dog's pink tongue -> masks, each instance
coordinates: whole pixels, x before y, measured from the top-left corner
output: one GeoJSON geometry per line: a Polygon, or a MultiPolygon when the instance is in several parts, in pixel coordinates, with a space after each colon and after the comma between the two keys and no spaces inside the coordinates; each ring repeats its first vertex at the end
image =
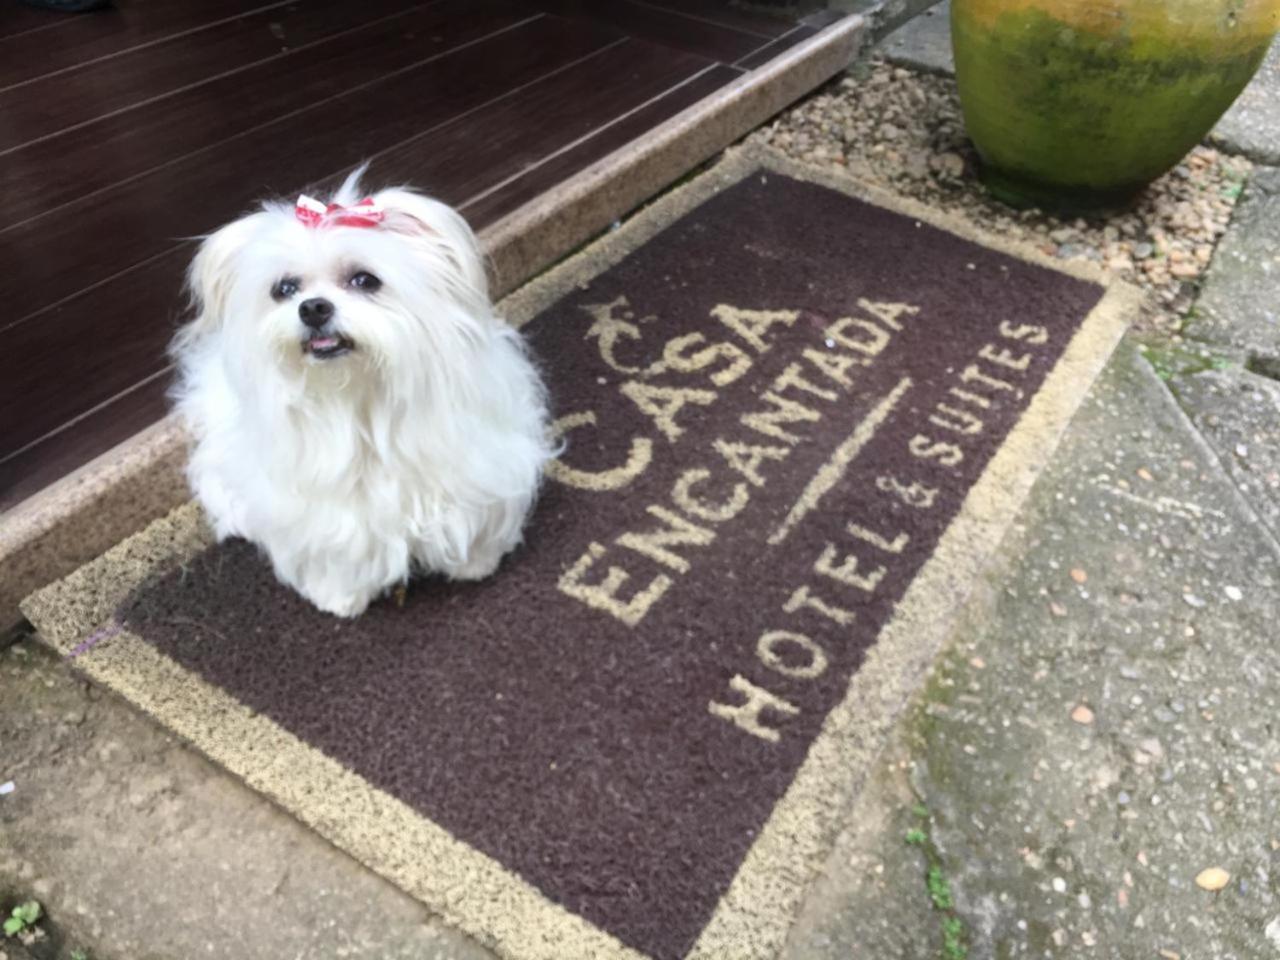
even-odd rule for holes
{"type": "Polygon", "coordinates": [[[312,349],[327,349],[336,346],[339,342],[336,337],[313,337],[310,341],[310,345],[312,349]]]}

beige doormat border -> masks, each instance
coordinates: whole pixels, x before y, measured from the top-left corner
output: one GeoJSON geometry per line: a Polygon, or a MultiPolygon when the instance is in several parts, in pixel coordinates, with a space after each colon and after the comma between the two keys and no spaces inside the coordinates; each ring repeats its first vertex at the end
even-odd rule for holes
{"type": "MultiPolygon", "coordinates": [[[[640,959],[638,953],[550,900],[510,871],[168,658],[112,621],[117,606],[147,577],[202,550],[210,542],[199,510],[189,503],[22,604],[43,638],[93,679],[118,692],[356,858],[418,898],[469,934],[511,960],[640,959]]],[[[886,735],[945,640],[952,620],[1141,301],[1136,291],[1115,284],[1090,314],[975,486],[854,677],[844,700],[830,714],[786,794],[780,800],[688,958],[766,960],[780,950],[808,884],[829,851],[844,812],[850,807],[886,735]]],[[[656,202],[621,227],[502,302],[511,321],[520,326],[569,291],[613,265],[698,204],[746,176],[783,174],[826,186],[1054,270],[1101,282],[1099,274],[1062,265],[912,202],[754,149],[736,151],[705,174],[656,202]]]]}

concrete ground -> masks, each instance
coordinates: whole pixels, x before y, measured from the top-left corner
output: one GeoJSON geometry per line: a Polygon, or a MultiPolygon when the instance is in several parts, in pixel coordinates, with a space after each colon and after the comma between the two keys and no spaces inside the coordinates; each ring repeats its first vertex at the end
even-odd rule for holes
{"type": "MultiPolygon", "coordinates": [[[[1274,622],[1280,605],[1280,162],[1280,71],[1270,69],[1215,134],[1221,145],[1261,160],[1181,337],[1126,343],[1089,397],[960,621],[952,645],[887,747],[809,899],[785,953],[788,960],[870,957],[944,958],[1087,957],[1248,960],[1280,958],[1280,663],[1274,622]]],[[[0,653],[0,788],[0,875],[0,908],[34,897],[47,907],[46,935],[28,948],[0,939],[0,960],[66,960],[82,949],[93,960],[360,958],[483,958],[491,955],[114,699],[76,679],[28,638],[0,653]]],[[[885,42],[888,56],[941,73],[945,12],[917,20],[885,42]]]]}
{"type": "Polygon", "coordinates": [[[36,958],[67,958],[75,948],[89,949],[91,960],[374,958],[378,960],[477,960],[491,956],[433,918],[422,905],[364,868],[114,697],[71,675],[53,654],[27,640],[0,654],[0,779],[14,783],[13,792],[0,798],[0,908],[32,897],[45,905],[57,935],[32,947],[36,958]]]}

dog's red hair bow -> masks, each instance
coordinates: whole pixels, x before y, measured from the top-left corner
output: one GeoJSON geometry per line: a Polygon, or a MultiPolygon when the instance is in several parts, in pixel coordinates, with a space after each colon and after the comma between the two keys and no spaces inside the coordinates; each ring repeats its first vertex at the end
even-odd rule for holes
{"type": "Polygon", "coordinates": [[[297,219],[307,227],[312,228],[339,226],[366,228],[378,226],[382,222],[384,215],[382,210],[371,196],[349,207],[334,203],[326,205],[315,199],[306,195],[300,195],[297,201],[295,211],[297,219]]]}

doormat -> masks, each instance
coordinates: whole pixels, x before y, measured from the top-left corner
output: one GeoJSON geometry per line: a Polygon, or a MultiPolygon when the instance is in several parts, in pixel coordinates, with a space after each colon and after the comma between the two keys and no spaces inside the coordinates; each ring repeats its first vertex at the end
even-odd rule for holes
{"type": "Polygon", "coordinates": [[[552,467],[524,546],[487,582],[462,586],[424,579],[352,623],[321,615],[274,581],[265,562],[243,541],[211,546],[197,508],[185,506],[25,603],[26,614],[74,666],[131,701],[342,848],[505,956],[519,960],[774,956],[888,729],[944,640],[949,623],[1137,305],[1133,293],[1069,273],[910,205],[769,156],[737,153],[503,303],[544,365],[566,451],[552,467]]]}

